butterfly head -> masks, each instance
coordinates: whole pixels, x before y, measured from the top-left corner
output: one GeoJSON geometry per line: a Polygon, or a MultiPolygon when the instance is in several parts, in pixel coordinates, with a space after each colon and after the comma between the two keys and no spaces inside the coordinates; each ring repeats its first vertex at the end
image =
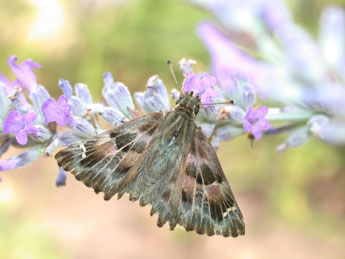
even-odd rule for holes
{"type": "Polygon", "coordinates": [[[198,113],[200,108],[201,102],[199,95],[194,96],[193,93],[193,91],[186,93],[182,92],[179,98],[176,102],[176,106],[175,110],[178,111],[186,113],[189,117],[194,118],[198,113]]]}

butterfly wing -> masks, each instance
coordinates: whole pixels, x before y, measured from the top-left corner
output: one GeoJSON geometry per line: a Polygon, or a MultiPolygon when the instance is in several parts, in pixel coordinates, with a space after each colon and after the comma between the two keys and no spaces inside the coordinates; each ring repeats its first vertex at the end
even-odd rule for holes
{"type": "Polygon", "coordinates": [[[128,122],[110,130],[86,140],[73,144],[57,153],[55,157],[61,167],[70,172],[86,185],[93,188],[96,193],[104,191],[104,199],[108,200],[118,192],[119,199],[124,193],[128,192],[132,201],[139,199],[142,206],[149,203],[152,205],[151,214],[158,213],[158,226],[163,226],[167,221],[173,230],[178,223],[188,230],[194,230],[201,234],[205,232],[209,235],[217,234],[227,236],[235,236],[244,234],[244,225],[241,214],[218,160],[214,150],[200,129],[196,129],[194,121],[186,118],[175,112],[164,113],[159,112],[150,114],[128,122]]]}
{"type": "Polygon", "coordinates": [[[192,141],[187,159],[180,173],[181,181],[176,187],[177,191],[181,192],[181,196],[179,210],[179,219],[178,224],[182,225],[187,231],[194,230],[200,234],[231,236],[245,235],[245,227],[242,214],[239,208],[224,174],[214,149],[200,129],[198,128],[192,141]]]}
{"type": "Polygon", "coordinates": [[[147,204],[152,204],[151,215],[158,212],[158,220],[157,225],[160,227],[169,222],[170,228],[174,229],[178,222],[178,211],[179,197],[174,190],[178,180],[180,170],[186,160],[188,153],[190,144],[194,136],[196,126],[193,120],[187,119],[174,111],[167,114],[164,120],[159,126],[157,132],[147,148],[147,152],[140,162],[136,164],[128,175],[131,178],[127,185],[119,191],[120,196],[127,192],[130,193],[130,200],[136,200],[140,198],[140,205],[144,206],[147,204]],[[130,174],[136,175],[132,178],[130,174]]]}
{"type": "Polygon", "coordinates": [[[93,188],[97,194],[99,192],[104,192],[104,199],[108,200],[125,186],[130,179],[127,175],[136,163],[140,163],[140,159],[145,153],[146,148],[149,144],[156,130],[162,121],[165,115],[161,112],[156,112],[127,122],[113,129],[100,134],[83,141],[75,143],[57,153],[55,157],[59,166],[66,170],[71,172],[78,180],[82,181],[85,185],[93,188]]]}

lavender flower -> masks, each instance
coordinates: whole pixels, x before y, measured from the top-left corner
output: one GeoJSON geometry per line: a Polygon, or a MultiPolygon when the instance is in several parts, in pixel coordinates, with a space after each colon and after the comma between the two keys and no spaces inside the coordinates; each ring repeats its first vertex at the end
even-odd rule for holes
{"type": "Polygon", "coordinates": [[[148,113],[152,112],[163,111],[167,111],[171,109],[170,102],[167,90],[162,80],[156,75],[154,75],[148,79],[146,86],[147,90],[144,92],[138,92],[134,93],[134,97],[136,101],[143,110],[148,113]]]}
{"type": "Polygon", "coordinates": [[[0,171],[4,171],[9,170],[16,168],[16,162],[13,160],[7,160],[3,161],[0,161],[0,171]]]}
{"type": "Polygon", "coordinates": [[[247,109],[246,113],[243,119],[243,127],[245,132],[249,132],[249,131],[254,135],[255,139],[260,139],[262,136],[262,130],[267,130],[270,128],[270,124],[268,120],[265,119],[266,114],[267,116],[268,111],[268,107],[264,106],[261,107],[255,110],[250,106],[248,106],[247,109]]]}
{"type": "Polygon", "coordinates": [[[345,121],[345,94],[344,59],[345,55],[344,46],[345,11],[341,7],[331,6],[325,9],[322,15],[319,41],[315,40],[304,28],[294,22],[292,16],[283,1],[279,0],[273,2],[265,0],[254,1],[244,0],[239,4],[237,0],[220,1],[214,0],[189,0],[200,5],[214,14],[217,18],[216,22],[212,23],[208,21],[201,23],[198,28],[198,34],[206,46],[211,56],[211,71],[216,77],[226,97],[235,99],[243,94],[236,89],[238,82],[243,81],[254,87],[245,102],[241,103],[235,100],[235,105],[243,109],[251,102],[255,102],[255,95],[263,101],[269,101],[278,105],[282,110],[269,109],[267,117],[270,121],[285,122],[299,122],[295,125],[306,127],[302,130],[289,131],[290,136],[279,150],[305,143],[313,133],[315,137],[330,143],[345,144],[345,140],[340,133],[345,121]],[[328,122],[320,128],[308,122],[312,117],[321,114],[328,116],[328,122]],[[245,45],[242,38],[237,35],[245,35],[252,40],[251,44],[245,45]],[[328,137],[317,136],[319,132],[327,132],[328,137]],[[287,112],[283,107],[293,108],[295,112],[287,112]],[[279,111],[275,115],[271,111],[279,111]],[[332,137],[328,133],[335,132],[332,137]],[[222,24],[217,27],[217,22],[222,24]]]}
{"type": "Polygon", "coordinates": [[[59,172],[56,180],[56,186],[58,187],[67,185],[66,184],[66,171],[65,171],[61,168],[59,168],[59,172]]]}
{"type": "Polygon", "coordinates": [[[0,160],[0,171],[10,170],[16,168],[23,167],[35,161],[36,160],[44,154],[44,149],[42,145],[38,145],[36,146],[31,148],[25,152],[22,153],[16,156],[10,158],[6,160],[0,160]]]}
{"type": "Polygon", "coordinates": [[[30,91],[30,92],[37,86],[36,77],[33,71],[34,68],[42,68],[41,64],[36,63],[30,59],[26,60],[25,60],[19,65],[15,63],[19,60],[17,56],[12,56],[8,58],[8,62],[13,72],[17,77],[17,79],[20,85],[24,88],[30,91]]]}
{"type": "Polygon", "coordinates": [[[180,69],[183,73],[185,75],[193,73],[193,65],[197,63],[195,60],[189,59],[188,60],[185,58],[183,58],[178,62],[180,66],[180,69]]]}
{"type": "Polygon", "coordinates": [[[345,48],[344,50],[345,42],[345,10],[338,6],[328,6],[322,13],[320,24],[320,31],[319,40],[323,56],[330,67],[332,71],[339,75],[344,82],[345,78],[345,48]]]}
{"type": "Polygon", "coordinates": [[[207,73],[196,75],[198,74],[187,74],[183,89],[186,92],[192,92],[199,94],[202,103],[204,103],[206,108],[209,106],[208,104],[212,102],[212,97],[219,97],[219,94],[215,91],[214,86],[216,83],[216,78],[207,74],[207,73]]]}
{"type": "Polygon", "coordinates": [[[33,124],[33,123],[37,116],[37,114],[33,113],[29,113],[22,116],[16,111],[15,110],[11,110],[8,114],[7,118],[4,121],[3,125],[3,129],[4,133],[15,133],[16,138],[17,142],[21,145],[25,145],[26,144],[28,140],[27,135],[29,134],[33,134],[33,135],[37,134],[37,129],[33,124]]]}
{"type": "Polygon", "coordinates": [[[73,91],[72,87],[69,81],[68,80],[60,79],[58,85],[59,83],[59,86],[62,90],[64,94],[67,98],[68,99],[72,97],[73,91]]]}
{"type": "Polygon", "coordinates": [[[57,122],[60,127],[64,126],[69,125],[73,126],[75,123],[73,117],[71,113],[71,107],[68,103],[67,98],[63,95],[62,94],[56,102],[53,98],[49,98],[44,102],[42,106],[42,110],[46,123],[55,122],[57,122]]]}
{"type": "Polygon", "coordinates": [[[128,119],[132,117],[130,111],[134,111],[134,106],[130,93],[128,89],[123,83],[119,82],[114,82],[113,78],[110,73],[105,73],[103,77],[104,77],[104,81],[105,85],[103,89],[102,90],[102,94],[105,99],[109,105],[119,111],[122,115],[128,119]]]}
{"type": "Polygon", "coordinates": [[[16,85],[17,87],[18,83],[16,79],[14,82],[9,81],[5,76],[0,73],[0,84],[2,84],[7,87],[8,90],[13,89],[16,85]]]}

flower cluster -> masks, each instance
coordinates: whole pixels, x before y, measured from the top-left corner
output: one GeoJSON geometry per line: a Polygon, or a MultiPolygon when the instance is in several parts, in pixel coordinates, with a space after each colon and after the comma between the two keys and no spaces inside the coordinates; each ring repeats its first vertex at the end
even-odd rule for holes
{"type": "Polygon", "coordinates": [[[211,71],[216,77],[226,95],[230,96],[238,80],[246,81],[254,87],[255,91],[262,101],[275,104],[279,108],[270,108],[266,118],[278,125],[267,133],[287,132],[289,136],[285,142],[278,147],[280,151],[306,143],[310,137],[314,136],[319,139],[328,143],[339,145],[345,145],[345,39],[345,12],[341,7],[331,6],[325,9],[321,15],[319,37],[316,41],[304,28],[294,22],[292,16],[282,0],[271,1],[265,0],[244,0],[239,3],[237,0],[189,0],[214,14],[216,21],[203,21],[198,28],[198,34],[210,53],[211,59],[211,71]]]}
{"type": "MultiPolygon", "coordinates": [[[[6,152],[11,145],[29,149],[22,153],[6,160],[0,160],[0,171],[22,167],[34,161],[42,156],[49,156],[60,146],[66,146],[75,142],[88,138],[105,130],[100,125],[98,118],[102,118],[109,126],[114,127],[137,116],[139,110],[147,113],[172,110],[168,92],[162,80],[156,75],[148,79],[146,92],[134,92],[134,98],[139,107],[136,109],[128,88],[121,82],[115,82],[110,72],[104,74],[104,86],[102,90],[104,101],[94,103],[88,87],[84,84],[78,82],[73,88],[68,80],[60,79],[58,84],[63,93],[56,102],[42,85],[38,85],[33,69],[42,67],[31,60],[25,60],[20,65],[16,65],[17,57],[13,56],[7,60],[18,79],[11,83],[6,77],[0,74],[0,156],[6,152]]],[[[221,142],[241,135],[245,132],[251,132],[256,139],[261,138],[261,130],[269,130],[269,123],[265,118],[268,108],[264,106],[257,109],[252,108],[255,103],[255,93],[253,87],[248,84],[239,81],[226,95],[223,90],[217,83],[216,78],[205,73],[199,74],[193,73],[193,65],[196,61],[181,59],[180,66],[185,78],[182,88],[186,93],[192,91],[200,96],[203,106],[197,118],[197,122],[216,148],[221,142]],[[229,100],[233,100],[234,104],[222,105],[216,108],[212,103],[229,100]]],[[[56,182],[57,186],[65,185],[66,172],[60,167],[56,182]]],[[[176,99],[181,94],[174,88],[171,93],[172,98],[176,99]]]]}

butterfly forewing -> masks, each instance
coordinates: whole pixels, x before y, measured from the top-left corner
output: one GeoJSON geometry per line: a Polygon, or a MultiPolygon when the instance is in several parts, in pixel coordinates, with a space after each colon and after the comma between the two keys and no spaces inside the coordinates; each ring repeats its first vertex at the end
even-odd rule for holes
{"type": "Polygon", "coordinates": [[[118,192],[118,198],[128,192],[132,201],[139,199],[142,206],[152,204],[151,215],[158,213],[158,220],[157,225],[161,227],[168,222],[172,230],[177,224],[182,226],[188,231],[194,230],[200,234],[231,236],[243,235],[245,231],[242,215],[223,172],[217,157],[215,151],[200,129],[196,127],[194,119],[197,112],[200,99],[191,95],[181,96],[181,102],[173,111],[165,113],[161,112],[154,113],[135,119],[89,139],[71,145],[58,153],[55,157],[61,167],[75,175],[76,178],[92,188],[97,192],[104,192],[104,199],[108,200],[118,192]]]}
{"type": "Polygon", "coordinates": [[[126,178],[125,176],[145,152],[146,148],[149,144],[153,135],[165,115],[162,113],[153,113],[125,123],[112,130],[107,131],[84,141],[78,142],[57,153],[55,157],[59,165],[67,171],[70,171],[75,177],[86,185],[92,187],[96,193],[104,191],[105,199],[109,199],[119,191],[119,187],[126,178]]]}

